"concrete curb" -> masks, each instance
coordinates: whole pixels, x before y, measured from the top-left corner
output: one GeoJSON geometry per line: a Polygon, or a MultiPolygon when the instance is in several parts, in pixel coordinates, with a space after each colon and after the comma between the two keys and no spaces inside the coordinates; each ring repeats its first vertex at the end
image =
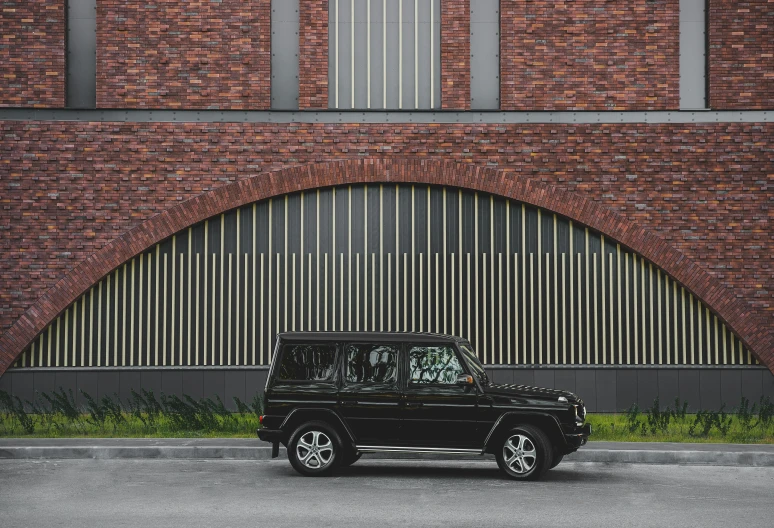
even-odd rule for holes
{"type": "MultiPolygon", "coordinates": [[[[79,446],[28,446],[0,447],[0,459],[216,459],[239,460],[267,460],[271,458],[271,449],[263,447],[225,446],[96,446],[83,445],[79,446]]],[[[285,449],[281,449],[280,456],[286,457],[285,449]]]]}
{"type": "MultiPolygon", "coordinates": [[[[230,445],[211,440],[204,445],[184,440],[175,445],[174,441],[166,441],[161,445],[150,440],[144,445],[132,440],[122,445],[121,441],[112,441],[101,445],[88,441],[68,442],[61,445],[28,445],[22,440],[12,443],[7,440],[0,444],[0,459],[30,460],[51,459],[207,459],[234,460],[270,460],[271,448],[258,445],[230,445]]],[[[774,467],[774,446],[728,446],[686,445],[675,447],[672,443],[660,449],[652,443],[638,450],[633,444],[617,444],[596,447],[590,444],[564,459],[573,462],[616,463],[681,465],[704,465],[750,467],[774,467]]],[[[429,460],[479,460],[492,459],[491,454],[485,457],[473,456],[419,455],[385,453],[364,455],[372,459],[429,460]]],[[[286,459],[286,453],[283,447],[280,451],[280,459],[286,459]]]]}
{"type": "Polygon", "coordinates": [[[774,467],[774,453],[766,452],[735,452],[713,451],[631,450],[583,449],[566,457],[565,461],[582,462],[614,463],[656,464],[671,465],[704,465],[750,467],[774,467]]]}

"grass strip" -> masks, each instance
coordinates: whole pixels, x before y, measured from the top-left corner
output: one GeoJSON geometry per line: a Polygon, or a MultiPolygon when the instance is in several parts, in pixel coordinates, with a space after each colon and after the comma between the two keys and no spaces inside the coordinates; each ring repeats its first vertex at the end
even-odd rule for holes
{"type": "MultiPolygon", "coordinates": [[[[71,391],[66,392],[61,389],[50,394],[43,393],[35,400],[43,403],[24,402],[0,390],[0,438],[253,438],[263,411],[263,401],[258,393],[249,404],[234,397],[237,412],[228,411],[220,399],[195,399],[188,396],[155,396],[152,391],[132,392],[128,399],[122,400],[116,395],[96,399],[84,392],[79,403],[71,391]]],[[[725,412],[725,404],[717,411],[687,412],[688,403],[675,400],[674,405],[662,408],[657,397],[650,408],[642,410],[634,404],[625,413],[613,414],[589,413],[586,420],[592,425],[592,441],[774,444],[774,406],[769,398],[762,398],[755,404],[744,398],[732,412],[725,412]]]]}

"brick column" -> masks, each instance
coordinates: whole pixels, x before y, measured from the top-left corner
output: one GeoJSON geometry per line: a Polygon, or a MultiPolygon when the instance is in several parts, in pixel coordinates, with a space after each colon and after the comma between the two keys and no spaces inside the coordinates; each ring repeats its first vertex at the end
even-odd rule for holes
{"type": "Polygon", "coordinates": [[[328,13],[329,4],[328,0],[302,0],[300,4],[299,51],[299,110],[321,110],[328,109],[328,13]]]}
{"type": "Polygon", "coordinates": [[[631,0],[625,3],[595,0],[574,0],[570,2],[556,2],[552,0],[501,0],[501,110],[529,111],[606,110],[675,110],[679,108],[679,0],[631,0]]]}
{"type": "Polygon", "coordinates": [[[258,5],[254,7],[256,18],[255,23],[258,34],[254,43],[255,59],[259,73],[251,81],[252,85],[250,97],[255,109],[266,110],[271,109],[271,40],[271,0],[258,0],[258,5]]]}
{"type": "Polygon", "coordinates": [[[65,106],[65,20],[66,16],[64,0],[31,0],[19,1],[1,0],[0,5],[0,55],[0,107],[49,107],[60,108],[65,106]]]}
{"type": "Polygon", "coordinates": [[[470,0],[441,0],[441,97],[442,109],[457,110],[470,110],[470,0]]]}
{"type": "Polygon", "coordinates": [[[222,0],[218,2],[189,2],[180,0],[160,3],[156,9],[148,9],[144,0],[99,0],[97,7],[97,107],[102,108],[158,108],[252,110],[269,110],[271,102],[271,0],[222,0]]]}
{"type": "Polygon", "coordinates": [[[774,39],[772,33],[774,26],[774,2],[762,0],[747,1],[731,0],[711,0],[709,15],[709,51],[710,107],[717,110],[736,109],[762,110],[774,108],[774,60],[774,39]]]}

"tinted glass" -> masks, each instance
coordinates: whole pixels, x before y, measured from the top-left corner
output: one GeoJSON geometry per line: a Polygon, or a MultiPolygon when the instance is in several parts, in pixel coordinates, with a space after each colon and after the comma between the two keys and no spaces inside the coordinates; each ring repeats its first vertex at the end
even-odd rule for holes
{"type": "Polygon", "coordinates": [[[347,360],[346,381],[352,383],[390,383],[395,381],[397,372],[397,361],[398,351],[397,347],[380,345],[347,345],[347,360]]]}
{"type": "Polygon", "coordinates": [[[334,345],[286,345],[283,350],[282,362],[279,367],[278,379],[289,381],[322,381],[331,379],[335,368],[336,349],[334,345]]]}
{"type": "Polygon", "coordinates": [[[442,384],[455,384],[457,376],[464,373],[452,346],[415,346],[410,349],[409,355],[410,383],[425,384],[431,383],[442,384]]]}

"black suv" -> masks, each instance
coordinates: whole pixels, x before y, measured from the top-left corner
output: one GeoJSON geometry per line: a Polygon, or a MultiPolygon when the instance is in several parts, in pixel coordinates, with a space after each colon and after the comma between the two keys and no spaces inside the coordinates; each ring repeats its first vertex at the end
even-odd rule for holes
{"type": "Polygon", "coordinates": [[[582,400],[570,392],[517,385],[500,385],[491,383],[469,342],[461,338],[443,335],[415,333],[361,333],[326,332],[322,333],[284,333],[279,335],[265,391],[265,411],[258,434],[259,438],[273,444],[273,457],[278,456],[280,443],[286,446],[290,463],[301,474],[311,476],[328,474],[338,466],[352,465],[363,453],[392,452],[463,454],[495,454],[500,469],[509,477],[528,480],[537,479],[586,442],[591,431],[585,420],[585,408],[582,400]]]}

